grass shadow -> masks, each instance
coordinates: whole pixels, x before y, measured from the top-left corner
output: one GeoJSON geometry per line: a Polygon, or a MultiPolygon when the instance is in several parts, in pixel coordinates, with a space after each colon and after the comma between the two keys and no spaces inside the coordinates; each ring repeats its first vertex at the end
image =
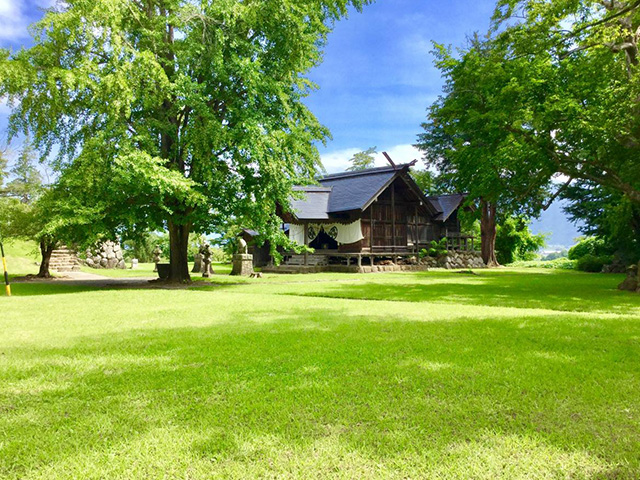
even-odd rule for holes
{"type": "Polygon", "coordinates": [[[366,477],[469,476],[469,472],[494,472],[493,478],[515,478],[502,468],[510,461],[523,477],[588,477],[615,472],[616,478],[633,478],[638,469],[639,418],[636,399],[640,389],[639,324],[612,320],[564,322],[549,318],[500,322],[489,318],[440,322],[416,322],[397,316],[372,323],[364,313],[320,304],[316,307],[290,305],[286,312],[257,309],[236,314],[232,322],[211,326],[180,328],[151,328],[86,337],[62,346],[5,348],[1,357],[0,427],[3,438],[0,472],[6,479],[40,475],[47,478],[172,476],[193,478],[278,476],[313,477],[344,475],[366,477]]]}
{"type": "Polygon", "coordinates": [[[419,274],[411,274],[411,282],[407,282],[407,277],[394,278],[390,283],[377,279],[361,284],[317,285],[313,288],[291,290],[283,293],[298,295],[337,298],[415,302],[431,302],[504,307],[546,309],[565,311],[602,312],[631,315],[640,314],[640,296],[629,292],[618,291],[616,287],[623,277],[618,275],[567,273],[559,274],[502,271],[498,272],[483,271],[471,276],[430,272],[419,274]]]}

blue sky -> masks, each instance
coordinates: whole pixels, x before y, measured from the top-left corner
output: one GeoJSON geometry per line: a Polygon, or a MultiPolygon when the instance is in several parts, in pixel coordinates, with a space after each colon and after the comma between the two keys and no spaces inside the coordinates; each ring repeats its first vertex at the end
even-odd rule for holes
{"type": "MultiPolygon", "coordinates": [[[[495,2],[491,0],[450,0],[446,1],[410,0],[379,0],[359,13],[353,12],[347,19],[337,23],[326,48],[324,62],[311,72],[311,77],[321,88],[312,93],[307,103],[323,124],[329,126],[334,139],[321,151],[326,168],[331,171],[343,169],[352,153],[377,145],[379,151],[387,150],[396,161],[409,161],[420,156],[412,147],[429,106],[441,92],[442,80],[438,71],[433,65],[432,41],[457,46],[464,45],[467,36],[476,31],[486,33],[495,2]]],[[[379,155],[379,162],[385,162],[379,155]]]]}
{"type": "MultiPolygon", "coordinates": [[[[348,166],[348,159],[356,152],[376,145],[378,152],[387,151],[395,161],[400,163],[420,158],[420,153],[412,147],[426,114],[426,109],[441,92],[442,79],[433,64],[432,41],[455,46],[463,46],[466,38],[476,31],[483,33],[487,31],[495,0],[379,0],[359,13],[353,11],[348,18],[337,23],[328,40],[323,63],[310,72],[310,78],[320,87],[307,98],[306,103],[324,125],[328,126],[334,138],[319,149],[325,168],[330,172],[340,171],[348,166]]],[[[14,48],[31,44],[27,26],[42,15],[41,10],[55,0],[0,0],[0,46],[14,48]]],[[[578,232],[565,219],[560,207],[556,205],[532,225],[535,231],[555,232],[549,243],[569,245],[578,232]]],[[[0,132],[5,138],[7,107],[0,103],[0,132]]],[[[380,166],[386,163],[381,154],[375,160],[380,166]]]]}

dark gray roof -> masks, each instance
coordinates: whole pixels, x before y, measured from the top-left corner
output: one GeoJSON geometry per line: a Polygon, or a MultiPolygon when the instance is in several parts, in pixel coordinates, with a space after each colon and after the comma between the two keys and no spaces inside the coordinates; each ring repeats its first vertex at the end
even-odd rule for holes
{"type": "MultiPolygon", "coordinates": [[[[407,173],[411,164],[404,164],[328,175],[318,179],[320,186],[304,186],[294,187],[293,191],[302,192],[303,198],[292,199],[291,204],[292,211],[298,219],[311,220],[327,220],[331,218],[331,214],[350,211],[364,210],[394,179],[401,172],[407,173]]],[[[452,195],[424,197],[412,180],[408,180],[418,195],[427,200],[427,209],[437,215],[436,220],[446,221],[453,212],[464,201],[465,195],[452,195]]]]}
{"type": "Polygon", "coordinates": [[[388,167],[374,168],[360,171],[348,172],[326,176],[318,180],[323,186],[332,188],[332,192],[329,200],[329,212],[332,213],[363,209],[370,200],[386,185],[393,179],[399,169],[390,166],[388,167]]]}
{"type": "Polygon", "coordinates": [[[292,187],[294,192],[302,192],[302,198],[293,198],[291,201],[291,208],[293,213],[299,218],[313,220],[325,220],[329,218],[329,201],[332,189],[327,187],[311,186],[292,187]]]}
{"type": "Polygon", "coordinates": [[[445,222],[451,215],[455,211],[460,207],[466,198],[466,194],[452,194],[448,195],[432,196],[426,197],[429,201],[439,213],[435,220],[445,222]]]}

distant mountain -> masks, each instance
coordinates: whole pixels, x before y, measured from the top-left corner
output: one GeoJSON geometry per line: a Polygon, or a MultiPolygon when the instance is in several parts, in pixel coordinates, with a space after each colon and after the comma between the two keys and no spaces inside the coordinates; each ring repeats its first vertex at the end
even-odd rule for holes
{"type": "Polygon", "coordinates": [[[553,203],[549,209],[543,212],[538,219],[533,219],[531,226],[532,232],[536,234],[541,233],[545,233],[550,234],[547,239],[547,248],[552,246],[556,248],[564,247],[567,248],[575,244],[574,239],[582,234],[578,230],[577,225],[573,224],[562,209],[565,202],[560,200],[553,203]]]}

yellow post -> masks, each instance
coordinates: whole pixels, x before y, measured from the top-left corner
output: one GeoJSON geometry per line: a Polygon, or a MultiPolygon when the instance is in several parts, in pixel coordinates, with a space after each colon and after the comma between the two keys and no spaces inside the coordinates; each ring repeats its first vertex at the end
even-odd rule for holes
{"type": "Polygon", "coordinates": [[[2,242],[0,242],[0,250],[2,257],[2,261],[4,273],[5,285],[5,289],[7,296],[11,296],[11,289],[9,281],[8,273],[4,249],[2,242]]]}

